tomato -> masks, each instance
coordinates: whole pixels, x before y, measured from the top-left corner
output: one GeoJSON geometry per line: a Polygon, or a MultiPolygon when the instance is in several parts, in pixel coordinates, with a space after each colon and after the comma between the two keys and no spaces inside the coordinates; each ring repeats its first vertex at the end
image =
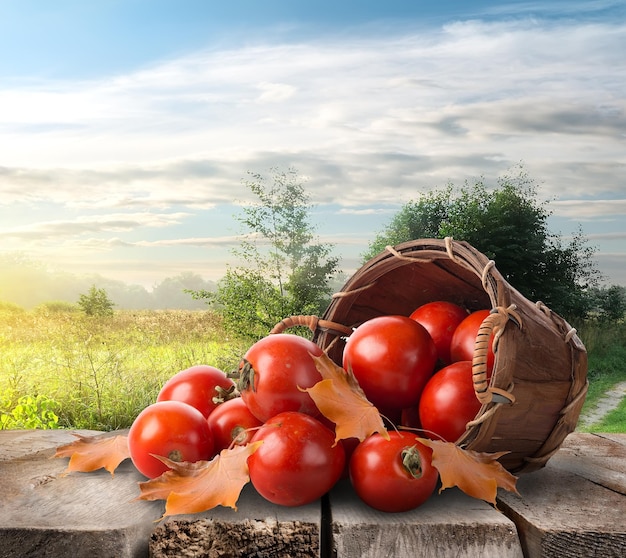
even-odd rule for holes
{"type": "Polygon", "coordinates": [[[259,429],[251,442],[262,440],[263,444],[249,457],[248,463],[251,482],[259,493],[270,502],[286,506],[299,506],[315,501],[331,489],[340,478],[345,465],[345,455],[342,443],[334,444],[335,434],[316,419],[307,414],[295,412],[285,412],[273,417],[259,429]]]}
{"type": "Polygon", "coordinates": [[[207,420],[199,410],[185,403],[178,401],[163,401],[149,405],[136,417],[128,433],[128,445],[131,459],[136,468],[146,477],[154,478],[169,470],[167,466],[153,455],[163,456],[178,462],[192,462],[211,459],[214,452],[214,441],[207,420]]]}
{"type": "Polygon", "coordinates": [[[433,493],[438,480],[438,471],[431,465],[432,450],[418,442],[416,436],[407,432],[390,431],[388,441],[379,434],[375,434],[366,439],[354,450],[349,464],[350,479],[355,491],[361,500],[371,507],[384,512],[404,512],[418,507],[426,501],[433,493]]]}
{"type": "Polygon", "coordinates": [[[481,406],[475,394],[472,373],[472,363],[468,361],[459,361],[444,368],[435,373],[423,390],[419,405],[419,416],[422,427],[429,436],[434,438],[441,437],[448,442],[455,442],[465,431],[467,422],[475,418],[481,406]]]}
{"type": "Polygon", "coordinates": [[[429,333],[435,344],[439,360],[445,365],[451,364],[450,349],[450,345],[454,332],[458,326],[468,314],[466,310],[456,304],[446,301],[436,301],[427,303],[414,310],[410,317],[425,327],[429,333]]]}
{"type": "Polygon", "coordinates": [[[212,366],[204,365],[196,365],[181,371],[172,376],[162,387],[157,397],[157,401],[176,400],[187,403],[198,409],[205,417],[209,416],[228,392],[232,392],[236,388],[234,381],[226,376],[224,372],[212,366]]]}
{"type": "Polygon", "coordinates": [[[214,438],[216,453],[229,447],[233,442],[237,445],[244,445],[250,441],[255,432],[249,429],[260,427],[263,423],[256,418],[249,410],[241,397],[238,397],[224,402],[215,409],[208,418],[208,423],[214,438]]]}
{"type": "MultiPolygon", "coordinates": [[[[450,351],[451,357],[453,362],[473,359],[474,347],[479,328],[484,320],[491,312],[485,309],[476,311],[467,316],[457,327],[452,337],[450,351]]],[[[493,339],[493,334],[489,342],[489,346],[487,358],[487,373],[489,375],[493,368],[495,359],[491,344],[493,339]]]]}
{"type": "Polygon", "coordinates": [[[241,396],[251,412],[263,423],[280,412],[291,411],[302,412],[316,417],[320,413],[310,395],[302,390],[311,387],[322,380],[311,355],[320,356],[323,352],[314,342],[296,335],[295,334],[272,334],[258,341],[249,348],[240,364],[240,386],[241,396]]]}
{"type": "Polygon", "coordinates": [[[408,317],[396,315],[374,317],[357,327],[347,340],[343,356],[343,366],[345,370],[351,369],[368,399],[379,409],[400,409],[412,406],[418,402],[421,392],[429,377],[433,374],[437,356],[435,344],[424,327],[408,317]]]}

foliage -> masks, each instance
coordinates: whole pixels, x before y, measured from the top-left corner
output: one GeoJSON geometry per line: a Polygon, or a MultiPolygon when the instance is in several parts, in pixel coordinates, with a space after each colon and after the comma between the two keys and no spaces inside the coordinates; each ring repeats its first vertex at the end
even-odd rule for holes
{"type": "Polygon", "coordinates": [[[59,417],[55,414],[58,404],[44,395],[33,396],[29,395],[23,396],[19,398],[13,408],[7,411],[2,411],[3,408],[12,406],[6,399],[6,394],[0,401],[0,430],[7,429],[51,429],[58,428],[59,417]]]}
{"type": "Polygon", "coordinates": [[[86,315],[100,317],[109,316],[113,316],[113,303],[108,296],[105,289],[101,288],[97,288],[93,284],[92,286],[87,294],[81,294],[79,298],[78,304],[85,313],[86,315]]]}
{"type": "Polygon", "coordinates": [[[313,225],[309,221],[310,206],[309,197],[295,170],[283,172],[273,169],[270,181],[260,174],[252,174],[245,184],[258,201],[243,207],[242,214],[236,217],[242,226],[244,234],[239,247],[232,252],[243,265],[229,268],[218,285],[217,292],[196,291],[192,293],[195,297],[208,299],[223,316],[225,328],[254,339],[264,337],[273,325],[289,315],[322,313],[329,301],[330,291],[329,282],[336,270],[338,258],[331,256],[332,245],[321,243],[315,238],[313,225]]]}
{"type": "Polygon", "coordinates": [[[590,289],[588,293],[591,309],[591,316],[595,319],[602,323],[618,322],[624,320],[626,313],[626,287],[622,286],[613,285],[609,286],[597,287],[590,289]]]}
{"type": "Polygon", "coordinates": [[[540,300],[558,313],[568,318],[584,317],[590,308],[586,290],[598,283],[599,275],[593,260],[594,248],[588,246],[582,232],[578,231],[566,243],[560,235],[549,232],[547,223],[550,213],[546,203],[537,201],[537,184],[520,168],[517,175],[500,177],[496,189],[489,190],[482,181],[457,189],[451,185],[428,193],[417,200],[405,204],[383,231],[374,238],[363,258],[368,259],[383,250],[386,246],[420,238],[442,238],[450,236],[459,241],[466,241],[496,263],[496,267],[511,284],[530,300],[540,300]]]}

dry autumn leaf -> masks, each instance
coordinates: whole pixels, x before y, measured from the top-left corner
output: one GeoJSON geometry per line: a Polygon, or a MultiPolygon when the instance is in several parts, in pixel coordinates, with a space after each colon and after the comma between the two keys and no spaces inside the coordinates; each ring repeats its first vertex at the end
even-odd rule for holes
{"type": "Polygon", "coordinates": [[[120,463],[130,457],[127,441],[127,437],[122,435],[101,437],[91,437],[74,434],[78,439],[72,443],[58,447],[53,457],[69,457],[70,459],[66,472],[91,472],[103,468],[113,474],[120,463]]]}
{"type": "Polygon", "coordinates": [[[139,483],[141,494],[137,499],[144,500],[166,500],[164,517],[172,515],[197,513],[211,509],[220,505],[237,509],[236,503],[245,484],[250,481],[247,459],[263,443],[260,441],[223,450],[210,461],[186,462],[178,463],[163,457],[156,456],[171,468],[159,477],[139,483]]]}
{"type": "Polygon", "coordinates": [[[432,462],[433,466],[438,469],[442,484],[439,492],[450,487],[457,486],[468,495],[496,505],[497,488],[500,487],[517,494],[516,484],[517,478],[505,469],[496,459],[509,452],[485,453],[462,449],[451,442],[445,442],[434,440],[419,438],[419,442],[433,449],[432,462]]]}
{"type": "Polygon", "coordinates": [[[388,439],[389,437],[381,416],[377,409],[366,397],[353,374],[334,363],[327,355],[312,356],[323,379],[312,387],[306,389],[320,411],[326,418],[335,423],[335,443],[342,439],[357,438],[361,441],[376,432],[388,439]]]}

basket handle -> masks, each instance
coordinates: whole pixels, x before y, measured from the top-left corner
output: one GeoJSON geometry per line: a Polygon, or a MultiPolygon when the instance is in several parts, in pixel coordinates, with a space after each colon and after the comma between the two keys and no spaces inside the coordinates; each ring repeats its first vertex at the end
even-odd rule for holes
{"type": "Polygon", "coordinates": [[[521,327],[521,318],[515,310],[516,306],[512,305],[507,308],[501,307],[494,307],[480,326],[476,337],[472,362],[472,371],[474,388],[477,399],[484,405],[492,402],[497,403],[513,403],[515,399],[514,395],[507,391],[496,387],[490,387],[487,378],[487,358],[489,347],[489,341],[493,332],[494,337],[492,345],[495,353],[497,345],[507,323],[511,320],[521,327]]]}
{"type": "Polygon", "coordinates": [[[328,330],[341,335],[351,336],[353,329],[338,323],[327,320],[320,319],[319,317],[312,315],[298,315],[285,318],[282,320],[271,329],[270,334],[282,333],[287,329],[298,326],[307,326],[314,334],[317,328],[328,330]]]}

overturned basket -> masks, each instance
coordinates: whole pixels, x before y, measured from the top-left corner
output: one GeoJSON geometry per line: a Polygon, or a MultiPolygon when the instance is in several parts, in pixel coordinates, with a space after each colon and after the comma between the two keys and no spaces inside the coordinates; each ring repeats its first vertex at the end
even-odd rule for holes
{"type": "MultiPolygon", "coordinates": [[[[509,451],[499,460],[507,469],[516,473],[527,473],[543,467],[560,446],[567,435],[575,429],[587,390],[587,355],[583,344],[568,323],[540,302],[532,303],[508,283],[496,268],[494,262],[468,244],[447,239],[420,239],[391,247],[369,261],[350,278],[340,292],[336,293],[322,318],[308,323],[314,333],[314,340],[337,363],[341,365],[346,336],[358,325],[375,316],[390,314],[408,315],[420,305],[437,300],[455,302],[471,311],[492,307],[492,314],[483,322],[476,340],[474,356],[474,381],[477,395],[482,405],[476,417],[467,424],[466,431],[456,443],[464,448],[484,452],[509,451]],[[495,363],[490,382],[486,382],[484,359],[486,342],[494,332],[495,363]]],[[[275,333],[290,325],[288,318],[275,328],[275,333]]]]}

